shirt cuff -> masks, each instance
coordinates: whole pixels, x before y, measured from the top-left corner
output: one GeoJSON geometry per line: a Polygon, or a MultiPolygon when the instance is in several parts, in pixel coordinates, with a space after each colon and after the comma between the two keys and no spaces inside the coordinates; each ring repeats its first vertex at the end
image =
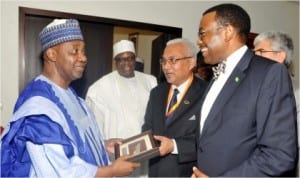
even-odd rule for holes
{"type": "Polygon", "coordinates": [[[173,154],[178,154],[178,150],[177,145],[175,139],[172,139],[174,147],[172,152],[170,153],[173,154]]]}

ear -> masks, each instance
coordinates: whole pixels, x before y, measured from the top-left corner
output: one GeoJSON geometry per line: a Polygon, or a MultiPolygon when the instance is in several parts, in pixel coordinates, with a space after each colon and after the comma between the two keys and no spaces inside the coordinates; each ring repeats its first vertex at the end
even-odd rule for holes
{"type": "Polygon", "coordinates": [[[278,62],[283,63],[284,63],[284,62],[286,58],[286,52],[282,51],[281,51],[277,53],[278,57],[279,62],[278,60],[278,62]]]}
{"type": "Polygon", "coordinates": [[[114,66],[117,66],[117,62],[116,59],[113,59],[114,66]]]}
{"type": "Polygon", "coordinates": [[[232,25],[226,25],[222,28],[224,28],[225,36],[225,40],[224,38],[225,42],[231,41],[230,40],[234,37],[235,33],[234,34],[235,31],[232,25]]]}
{"type": "Polygon", "coordinates": [[[57,61],[56,60],[56,57],[57,53],[55,49],[53,48],[48,48],[45,53],[47,57],[47,59],[53,62],[57,61]]]}
{"type": "Polygon", "coordinates": [[[197,59],[193,57],[193,58],[190,62],[190,68],[189,66],[190,70],[194,70],[197,64],[196,60],[197,59]]]}

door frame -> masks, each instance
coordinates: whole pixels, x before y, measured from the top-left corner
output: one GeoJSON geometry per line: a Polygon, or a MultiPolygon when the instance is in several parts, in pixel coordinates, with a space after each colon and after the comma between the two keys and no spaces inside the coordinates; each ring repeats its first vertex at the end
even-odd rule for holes
{"type": "Polygon", "coordinates": [[[52,18],[72,18],[77,19],[81,21],[96,23],[100,23],[123,27],[140,29],[143,30],[147,30],[165,33],[174,36],[182,36],[182,28],[173,27],[147,23],[138,22],[125,20],[114,19],[110,18],[106,18],[94,16],[69,13],[54,11],[39,9],[23,7],[19,7],[19,60],[20,58],[19,65],[19,92],[21,92],[26,84],[25,83],[25,76],[24,74],[26,70],[25,61],[25,20],[26,16],[32,16],[52,18]]]}

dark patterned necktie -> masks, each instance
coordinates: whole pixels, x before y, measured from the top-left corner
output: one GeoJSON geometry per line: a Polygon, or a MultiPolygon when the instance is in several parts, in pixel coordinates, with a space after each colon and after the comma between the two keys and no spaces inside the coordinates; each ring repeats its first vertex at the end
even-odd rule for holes
{"type": "Polygon", "coordinates": [[[171,100],[169,104],[168,111],[169,112],[172,107],[177,103],[177,95],[179,92],[177,88],[175,88],[173,92],[173,94],[171,100]]]}
{"type": "Polygon", "coordinates": [[[215,80],[219,77],[221,73],[225,73],[225,69],[226,65],[224,61],[223,61],[216,66],[212,67],[214,77],[213,75],[213,79],[215,80]]]}

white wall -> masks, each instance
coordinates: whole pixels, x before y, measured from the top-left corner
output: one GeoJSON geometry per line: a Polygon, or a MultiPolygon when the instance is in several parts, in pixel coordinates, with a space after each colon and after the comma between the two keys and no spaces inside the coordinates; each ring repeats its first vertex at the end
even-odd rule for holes
{"type": "MultiPolygon", "coordinates": [[[[221,3],[221,1],[154,1],[75,1],[23,1],[1,0],[1,26],[0,67],[0,75],[1,80],[0,87],[0,102],[3,106],[0,108],[1,120],[1,125],[5,125],[10,116],[15,102],[18,95],[18,76],[19,60],[18,47],[19,43],[18,38],[19,18],[18,10],[19,6],[74,13],[88,15],[112,18],[136,21],[183,28],[183,37],[184,37],[196,42],[199,21],[203,11],[209,7],[216,4],[221,3]]],[[[297,77],[297,83],[299,86],[299,2],[259,2],[241,1],[236,3],[244,7],[249,13],[252,19],[252,32],[261,32],[267,30],[283,30],[290,33],[295,43],[295,67],[294,72],[297,77]]]]}

